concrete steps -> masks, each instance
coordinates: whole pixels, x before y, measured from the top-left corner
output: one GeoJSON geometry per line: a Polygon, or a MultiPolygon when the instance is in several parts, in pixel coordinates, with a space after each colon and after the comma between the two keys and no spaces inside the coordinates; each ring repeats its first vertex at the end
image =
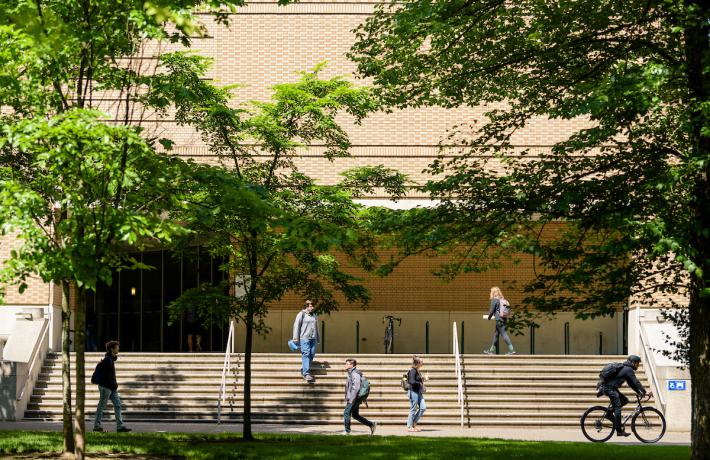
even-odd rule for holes
{"type": "MultiPolygon", "coordinates": [[[[464,423],[473,426],[577,426],[582,413],[592,405],[606,405],[606,399],[594,396],[598,371],[608,362],[624,360],[618,356],[501,356],[465,355],[462,360],[462,382],[465,401],[464,423]]],[[[215,353],[176,354],[122,353],[116,364],[119,387],[126,421],[158,422],[162,421],[215,422],[224,355],[215,353]]],[[[254,423],[276,423],[341,424],[345,375],[343,368],[344,355],[322,354],[317,356],[313,373],[317,380],[315,384],[308,384],[300,376],[300,354],[256,354],[252,360],[252,419],[254,423]]],[[[400,378],[410,367],[411,355],[357,355],[358,367],[370,380],[372,388],[367,407],[362,408],[363,416],[384,424],[405,424],[409,406],[407,395],[400,387],[400,378]]],[[[422,423],[437,425],[459,425],[461,416],[457,398],[457,386],[452,355],[426,355],[423,371],[429,375],[426,394],[427,410],[422,423]]],[[[51,353],[46,359],[25,413],[25,419],[59,420],[62,416],[61,357],[51,353]]],[[[227,378],[226,398],[222,406],[222,421],[242,422],[244,362],[242,354],[233,354],[227,378]]],[[[103,354],[87,352],[85,365],[87,386],[86,399],[87,417],[92,418],[98,399],[97,386],[90,384],[91,373],[103,354]]],[[[639,379],[648,386],[645,376],[640,368],[639,379]]],[[[111,417],[113,413],[110,403],[106,413],[111,417]]]]}

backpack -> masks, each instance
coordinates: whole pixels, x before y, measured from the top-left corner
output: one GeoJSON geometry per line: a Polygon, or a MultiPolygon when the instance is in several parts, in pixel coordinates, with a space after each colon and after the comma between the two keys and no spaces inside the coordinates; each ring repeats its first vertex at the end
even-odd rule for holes
{"type": "Polygon", "coordinates": [[[599,372],[599,379],[596,386],[597,390],[597,398],[603,394],[603,386],[611,379],[617,376],[620,371],[625,365],[622,363],[609,363],[599,372]]]}
{"type": "Polygon", "coordinates": [[[103,358],[96,366],[91,378],[91,383],[94,384],[100,384],[102,380],[103,368],[102,363],[103,365],[103,358]]]}
{"type": "Polygon", "coordinates": [[[358,395],[358,399],[362,402],[365,402],[366,408],[367,406],[366,401],[370,393],[370,382],[362,373],[358,371],[360,375],[361,379],[360,387],[358,395]]]}
{"type": "Polygon", "coordinates": [[[400,383],[403,390],[403,391],[407,392],[409,391],[408,372],[407,372],[405,373],[404,373],[401,379],[400,383]]]}
{"type": "Polygon", "coordinates": [[[500,299],[499,300],[499,317],[502,318],[507,318],[509,317],[511,313],[511,309],[510,304],[507,299],[502,298],[500,299]]]}

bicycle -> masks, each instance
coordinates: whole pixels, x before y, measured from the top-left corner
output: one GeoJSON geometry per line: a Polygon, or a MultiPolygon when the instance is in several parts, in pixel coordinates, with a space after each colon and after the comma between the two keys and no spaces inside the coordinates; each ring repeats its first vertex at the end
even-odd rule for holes
{"type": "Polygon", "coordinates": [[[383,323],[388,319],[387,325],[385,331],[384,340],[385,354],[394,354],[394,320],[398,321],[398,325],[402,326],[401,325],[401,318],[397,318],[390,315],[383,316],[383,323]]]}
{"type": "MultiPolygon", "coordinates": [[[[631,429],[636,438],[643,443],[655,443],[663,437],[666,429],[666,420],[662,413],[653,407],[649,406],[642,406],[642,402],[649,401],[653,393],[649,393],[643,398],[636,395],[637,405],[634,411],[622,418],[621,424],[622,430],[630,418],[631,422],[631,429]]],[[[611,403],[606,408],[602,406],[594,406],[590,408],[581,416],[580,423],[584,436],[592,442],[607,442],[614,434],[614,415],[611,403]]]]}

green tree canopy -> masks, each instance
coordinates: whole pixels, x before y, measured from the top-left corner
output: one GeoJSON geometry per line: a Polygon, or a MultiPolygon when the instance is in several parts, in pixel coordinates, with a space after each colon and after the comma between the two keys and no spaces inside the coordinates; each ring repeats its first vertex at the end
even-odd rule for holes
{"type": "Polygon", "coordinates": [[[701,1],[575,1],[423,0],[385,3],[355,31],[358,39],[351,52],[361,74],[372,78],[383,104],[396,107],[441,106],[488,106],[485,120],[452,133],[444,143],[467,147],[464,154],[435,161],[429,171],[438,175],[426,187],[443,206],[431,212],[414,212],[404,233],[405,254],[432,247],[458,251],[460,259],[450,270],[485,269],[491,253],[509,250],[534,254],[542,268],[527,287],[527,303],[538,310],[574,310],[581,316],[612,313],[632,294],[652,304],[660,293],[687,293],[689,297],[689,362],[693,385],[693,458],[708,458],[710,450],[710,397],[706,389],[710,383],[710,286],[707,279],[710,272],[710,162],[708,80],[710,6],[701,1]],[[516,134],[538,119],[586,121],[586,125],[541,154],[516,145],[516,134]],[[565,231],[556,238],[541,239],[542,228],[552,222],[566,222],[565,231]],[[501,162],[503,168],[490,167],[493,161],[501,162]]]}

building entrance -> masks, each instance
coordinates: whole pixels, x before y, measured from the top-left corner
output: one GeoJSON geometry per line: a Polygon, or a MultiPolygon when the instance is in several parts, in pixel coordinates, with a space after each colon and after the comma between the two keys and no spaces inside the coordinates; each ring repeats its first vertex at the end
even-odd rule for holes
{"type": "Polygon", "coordinates": [[[192,334],[193,351],[197,351],[197,335],[201,336],[201,351],[224,351],[229,328],[219,323],[207,328],[193,323],[194,317],[184,317],[170,326],[167,305],[178,297],[186,290],[204,283],[216,283],[222,280],[224,275],[219,269],[222,260],[212,257],[203,247],[191,247],[179,252],[164,250],[147,251],[131,255],[152,269],[122,270],[114,273],[112,286],[101,284],[95,293],[87,294],[87,351],[102,351],[105,341],[116,339],[120,340],[122,351],[145,352],[188,352],[188,333],[192,334]]]}

